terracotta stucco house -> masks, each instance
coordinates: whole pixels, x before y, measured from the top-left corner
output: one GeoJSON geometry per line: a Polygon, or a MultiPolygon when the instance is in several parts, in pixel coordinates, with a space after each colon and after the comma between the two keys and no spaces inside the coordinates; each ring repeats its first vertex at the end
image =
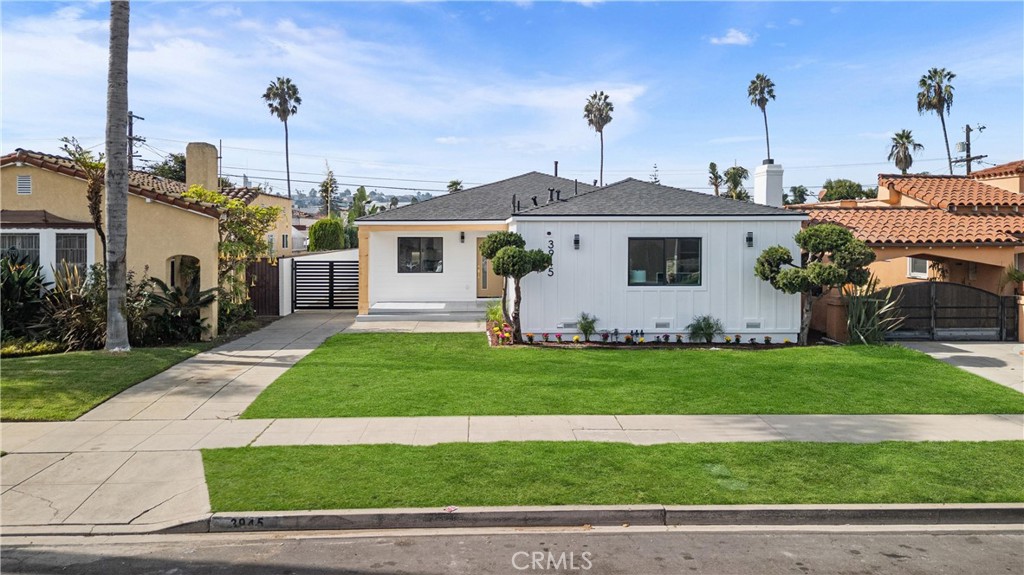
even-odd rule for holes
{"type": "MultiPolygon", "coordinates": [[[[138,277],[145,273],[172,286],[180,285],[195,276],[201,289],[216,288],[220,212],[215,206],[188,199],[182,195],[193,183],[214,190],[217,184],[217,152],[213,145],[193,143],[187,147],[187,183],[168,180],[138,170],[129,173],[127,265],[138,277]]],[[[3,205],[0,220],[0,249],[26,253],[41,263],[45,275],[52,276],[51,270],[64,262],[84,268],[103,261],[102,245],[96,234],[87,205],[84,175],[68,158],[21,149],[0,157],[0,201],[3,205]]],[[[247,188],[235,188],[222,191],[247,203],[256,202],[265,205],[280,205],[285,209],[278,226],[274,238],[290,237],[290,201],[247,188]]],[[[204,311],[203,318],[211,327],[211,334],[216,334],[218,306],[216,302],[204,311]]],[[[287,245],[274,250],[277,255],[291,254],[289,241],[287,245]]]]}
{"type": "MultiPolygon", "coordinates": [[[[1024,268],[1024,195],[1019,191],[1024,177],[1024,161],[991,168],[970,176],[880,175],[878,179],[878,198],[866,200],[847,200],[790,206],[808,212],[810,224],[830,222],[847,228],[876,251],[877,261],[869,267],[884,287],[918,282],[941,281],[970,286],[998,295],[1020,294],[1022,285],[1005,282],[1004,276],[1008,267],[1024,268]]],[[[824,307],[836,304],[836,298],[821,301],[816,311],[815,328],[831,333],[837,330],[824,324],[824,307]]]]}

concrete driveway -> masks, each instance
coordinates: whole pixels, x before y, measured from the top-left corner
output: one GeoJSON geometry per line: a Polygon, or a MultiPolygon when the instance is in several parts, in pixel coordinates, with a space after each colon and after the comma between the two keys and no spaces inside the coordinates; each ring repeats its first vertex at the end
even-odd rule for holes
{"type": "Polygon", "coordinates": [[[1024,393],[1024,344],[1011,342],[903,342],[902,345],[928,354],[934,358],[1018,391],[1024,393]]]}

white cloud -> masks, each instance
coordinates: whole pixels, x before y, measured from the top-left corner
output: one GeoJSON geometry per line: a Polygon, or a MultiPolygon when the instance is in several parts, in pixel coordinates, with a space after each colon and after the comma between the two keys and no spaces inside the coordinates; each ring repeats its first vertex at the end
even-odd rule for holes
{"type": "Polygon", "coordinates": [[[435,142],[440,144],[447,145],[455,145],[464,143],[468,141],[468,138],[463,137],[451,136],[446,136],[442,137],[438,137],[434,139],[435,142]]]}
{"type": "Polygon", "coordinates": [[[801,26],[804,22],[800,19],[796,18],[792,18],[787,22],[792,26],[801,26]]]}
{"type": "Polygon", "coordinates": [[[726,35],[719,37],[712,37],[710,40],[711,44],[718,45],[750,45],[754,42],[754,37],[738,30],[734,28],[727,29],[726,35]]]}
{"type": "Polygon", "coordinates": [[[708,140],[708,143],[714,145],[744,143],[762,140],[761,136],[727,136],[723,137],[715,138],[708,140]]]}

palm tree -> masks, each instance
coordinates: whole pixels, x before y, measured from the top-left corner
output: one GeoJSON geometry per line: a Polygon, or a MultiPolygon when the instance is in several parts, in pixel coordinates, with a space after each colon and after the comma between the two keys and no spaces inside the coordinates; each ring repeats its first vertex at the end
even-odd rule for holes
{"type": "Polygon", "coordinates": [[[727,196],[734,200],[749,201],[750,197],[748,193],[743,186],[743,182],[749,178],[749,173],[746,168],[739,166],[734,166],[727,169],[724,173],[724,179],[727,186],[727,196]]]}
{"type": "Polygon", "coordinates": [[[109,351],[130,351],[127,324],[123,311],[125,305],[127,272],[126,268],[128,177],[127,136],[128,96],[127,90],[129,25],[130,6],[127,0],[110,0],[110,26],[105,147],[106,158],[105,171],[107,234],[106,274],[107,278],[107,316],[105,349],[109,351]]]}
{"type": "Polygon", "coordinates": [[[748,87],[748,94],[751,105],[760,108],[764,117],[766,137],[767,159],[771,160],[769,136],[766,109],[767,104],[769,100],[775,100],[774,85],[771,79],[764,75],[759,73],[755,77],[750,83],[748,87]]]}
{"type": "Polygon", "coordinates": [[[915,141],[910,130],[903,130],[896,133],[892,138],[892,146],[888,158],[889,161],[893,161],[904,176],[913,164],[913,153],[923,150],[924,146],[915,141]]]}
{"type": "Polygon", "coordinates": [[[285,135],[286,163],[286,172],[288,196],[291,200],[288,119],[297,113],[298,107],[302,102],[297,88],[292,82],[290,78],[278,77],[276,81],[270,83],[263,97],[268,106],[270,113],[282,121],[284,125],[285,135]]]}
{"type": "Polygon", "coordinates": [[[449,193],[453,193],[461,191],[464,189],[462,180],[454,179],[449,181],[447,185],[447,190],[449,193]]]}
{"type": "Polygon", "coordinates": [[[717,165],[714,161],[709,164],[709,177],[708,182],[713,188],[715,196],[720,196],[720,188],[725,182],[723,176],[718,172],[717,165]]]}
{"type": "Polygon", "coordinates": [[[920,91],[917,96],[917,108],[920,114],[927,112],[934,112],[940,117],[946,149],[950,175],[953,175],[953,167],[945,121],[945,115],[949,114],[953,101],[953,93],[954,87],[949,83],[957,76],[953,73],[948,71],[944,68],[931,68],[919,81],[920,91]]]}
{"type": "Polygon", "coordinates": [[[587,121],[589,126],[593,128],[600,136],[601,148],[600,173],[599,177],[600,185],[603,186],[603,175],[604,153],[603,131],[605,126],[613,120],[611,114],[614,110],[614,107],[608,96],[602,91],[599,92],[595,91],[588,100],[584,108],[584,117],[587,121]]]}

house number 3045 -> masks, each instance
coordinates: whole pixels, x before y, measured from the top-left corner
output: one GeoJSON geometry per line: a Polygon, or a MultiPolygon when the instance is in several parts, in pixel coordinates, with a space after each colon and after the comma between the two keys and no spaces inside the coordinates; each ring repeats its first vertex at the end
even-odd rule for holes
{"type": "Polygon", "coordinates": [[[555,250],[554,247],[554,241],[550,239],[548,241],[548,253],[552,258],[552,265],[548,268],[547,273],[549,277],[553,276],[555,272],[554,271],[553,262],[555,250]]]}

